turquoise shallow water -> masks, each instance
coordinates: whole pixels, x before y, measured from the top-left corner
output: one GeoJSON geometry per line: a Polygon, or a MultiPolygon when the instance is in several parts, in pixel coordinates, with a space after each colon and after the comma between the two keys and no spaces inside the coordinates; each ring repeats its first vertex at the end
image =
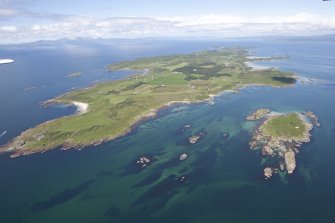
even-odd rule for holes
{"type": "MultiPolygon", "coordinates": [[[[87,60],[104,55],[100,64],[109,62],[109,57],[105,55],[106,51],[115,58],[123,54],[122,59],[143,56],[194,51],[199,48],[206,49],[211,46],[232,46],[239,45],[247,47],[257,56],[287,55],[290,59],[260,64],[273,66],[305,76],[319,78],[324,81],[311,84],[298,84],[292,88],[249,87],[242,89],[240,94],[226,93],[217,97],[213,106],[203,103],[192,105],[177,105],[160,111],[159,116],[138,126],[131,134],[109,143],[79,151],[54,151],[15,159],[11,159],[4,155],[0,156],[0,222],[7,222],[268,222],[332,222],[335,217],[335,153],[333,149],[335,144],[335,122],[333,118],[335,101],[334,63],[335,41],[299,41],[278,39],[280,40],[249,40],[190,43],[180,41],[136,44],[146,46],[141,48],[142,53],[123,50],[117,51],[115,46],[103,50],[96,46],[89,46],[99,51],[95,56],[87,55],[87,60]],[[268,181],[264,180],[260,154],[249,149],[250,132],[255,126],[244,121],[247,114],[255,110],[264,107],[281,112],[314,110],[319,116],[322,127],[314,129],[312,141],[302,146],[297,159],[298,166],[293,175],[276,176],[268,181]],[[136,165],[136,159],[143,155],[151,156],[155,161],[151,165],[141,171],[136,165]],[[188,136],[203,130],[208,134],[198,143],[193,145],[186,144],[188,136]],[[181,163],[178,158],[181,153],[189,153],[189,158],[181,163]],[[191,123],[193,127],[182,132],[178,131],[185,125],[191,123]],[[184,175],[188,176],[186,183],[181,183],[177,180],[184,175]],[[224,137],[224,133],[229,133],[229,138],[224,137]]],[[[17,90],[17,98],[25,102],[25,106],[33,106],[31,113],[18,110],[14,115],[9,111],[16,111],[15,100],[9,100],[4,97],[0,99],[7,107],[0,110],[2,127],[10,130],[6,137],[17,134],[20,130],[45,120],[65,114],[70,114],[74,110],[63,108],[40,110],[37,104],[42,98],[33,92],[23,93],[17,90]],[[45,116],[36,118],[39,113],[45,116]],[[10,119],[11,115],[17,119],[10,119]]],[[[66,89],[76,85],[85,85],[96,79],[107,78],[119,78],[121,74],[110,74],[101,72],[100,76],[86,76],[67,84],[66,89]]],[[[49,81],[54,91],[43,97],[51,97],[63,91],[62,76],[56,76],[49,81]]],[[[69,64],[68,70],[76,70],[79,65],[69,64]]],[[[35,78],[40,82],[33,84],[40,86],[45,84],[41,78],[35,78]]],[[[10,67],[6,67],[8,74],[17,75],[14,71],[10,74],[10,67]]],[[[78,69],[95,70],[89,66],[78,69]]],[[[1,88],[3,94],[12,90],[1,88]]],[[[16,54],[12,49],[5,49],[10,53],[16,54]]],[[[41,72],[47,68],[34,68],[41,72]]],[[[52,51],[41,51],[54,55],[52,51]]],[[[58,70],[63,75],[67,72],[58,70]]],[[[44,88],[38,88],[42,93],[44,88]]]]}

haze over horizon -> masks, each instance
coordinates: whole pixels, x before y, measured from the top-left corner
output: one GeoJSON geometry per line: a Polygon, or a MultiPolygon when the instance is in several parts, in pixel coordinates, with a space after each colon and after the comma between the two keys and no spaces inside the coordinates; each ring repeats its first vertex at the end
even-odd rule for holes
{"type": "Polygon", "coordinates": [[[202,37],[211,38],[286,35],[290,36],[301,35],[312,35],[335,34],[335,18],[333,14],[335,7],[335,2],[331,1],[311,0],[297,0],[293,2],[288,0],[274,2],[261,0],[247,1],[208,0],[195,3],[189,0],[162,2],[147,0],[136,2],[128,0],[113,2],[102,0],[84,3],[78,0],[58,1],[26,0],[0,0],[0,37],[1,43],[11,43],[30,42],[40,40],[54,40],[64,38],[130,38],[153,37],[202,37]]]}

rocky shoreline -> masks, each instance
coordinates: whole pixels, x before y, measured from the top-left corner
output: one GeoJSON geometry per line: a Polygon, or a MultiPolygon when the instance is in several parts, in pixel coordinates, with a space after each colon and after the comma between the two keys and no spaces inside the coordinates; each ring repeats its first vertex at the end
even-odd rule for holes
{"type": "MultiPolygon", "coordinates": [[[[320,126],[317,116],[312,112],[301,113],[281,114],[271,115],[267,116],[271,111],[267,109],[260,109],[253,114],[247,117],[247,120],[261,120],[258,128],[253,131],[253,135],[249,145],[251,149],[261,152],[262,156],[266,158],[275,158],[278,162],[277,166],[266,166],[264,169],[264,175],[267,180],[272,177],[274,173],[278,173],[280,171],[285,171],[289,174],[293,173],[297,166],[295,158],[299,152],[299,148],[302,143],[310,142],[311,135],[310,133],[314,125],[315,126],[320,126]],[[278,118],[285,120],[285,117],[289,118],[294,117],[296,122],[301,125],[284,126],[283,133],[294,132],[299,132],[299,134],[293,135],[284,135],[276,134],[279,132],[273,131],[266,131],[271,120],[278,118]]],[[[278,123],[271,121],[274,123],[278,123]]]]}
{"type": "Polygon", "coordinates": [[[270,113],[271,111],[268,109],[260,109],[255,112],[246,117],[246,120],[249,121],[253,121],[258,120],[262,118],[266,115],[270,113]]]}

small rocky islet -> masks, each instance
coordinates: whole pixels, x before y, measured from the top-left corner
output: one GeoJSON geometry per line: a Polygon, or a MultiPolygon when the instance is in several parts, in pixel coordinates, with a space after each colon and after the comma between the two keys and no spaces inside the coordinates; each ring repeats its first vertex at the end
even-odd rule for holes
{"type": "Polygon", "coordinates": [[[179,160],[182,161],[186,160],[189,156],[188,154],[184,153],[180,155],[179,160]]]}
{"type": "Polygon", "coordinates": [[[141,168],[143,169],[144,168],[151,164],[152,160],[152,158],[146,155],[142,155],[144,156],[140,156],[136,161],[136,164],[141,168]]]}
{"type": "Polygon", "coordinates": [[[189,144],[195,144],[200,141],[203,137],[207,135],[207,133],[204,129],[203,131],[201,131],[196,134],[189,137],[188,140],[189,144]]]}
{"type": "Polygon", "coordinates": [[[274,173],[278,173],[280,171],[285,171],[289,174],[292,174],[296,167],[296,162],[295,157],[299,152],[299,147],[304,143],[310,142],[311,137],[310,133],[314,126],[320,126],[317,115],[310,111],[302,113],[294,112],[286,114],[282,114],[273,112],[268,109],[260,109],[246,117],[246,121],[259,121],[260,123],[257,128],[253,132],[252,138],[249,144],[251,149],[260,151],[263,157],[268,158],[272,157],[278,161],[277,166],[269,165],[264,168],[264,175],[267,180],[272,177],[274,173]]]}

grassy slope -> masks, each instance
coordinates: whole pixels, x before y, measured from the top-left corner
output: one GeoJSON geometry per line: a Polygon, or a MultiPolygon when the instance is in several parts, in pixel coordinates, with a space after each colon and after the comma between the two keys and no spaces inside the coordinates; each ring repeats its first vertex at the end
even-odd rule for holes
{"type": "Polygon", "coordinates": [[[306,131],[306,126],[303,120],[301,120],[301,119],[297,113],[291,113],[291,114],[275,117],[269,120],[261,127],[261,131],[266,135],[271,136],[276,138],[280,137],[293,138],[302,137],[306,131]]]}
{"type": "Polygon", "coordinates": [[[276,86],[285,86],[289,84],[274,79],[274,77],[283,77],[292,78],[292,74],[275,70],[257,71],[252,71],[244,64],[247,51],[238,48],[215,51],[207,51],[186,55],[174,55],[162,57],[147,58],[111,65],[110,69],[115,70],[124,69],[141,70],[150,69],[145,75],[139,75],[123,80],[97,84],[93,87],[71,92],[54,100],[63,103],[78,101],[90,104],[86,114],[68,116],[44,123],[23,133],[1,150],[15,149],[17,153],[27,153],[48,150],[60,146],[75,147],[98,143],[104,140],[110,140],[127,131],[131,125],[135,123],[143,116],[171,101],[186,101],[193,102],[206,99],[211,94],[215,94],[224,90],[237,88],[249,84],[258,84],[276,86]]]}

